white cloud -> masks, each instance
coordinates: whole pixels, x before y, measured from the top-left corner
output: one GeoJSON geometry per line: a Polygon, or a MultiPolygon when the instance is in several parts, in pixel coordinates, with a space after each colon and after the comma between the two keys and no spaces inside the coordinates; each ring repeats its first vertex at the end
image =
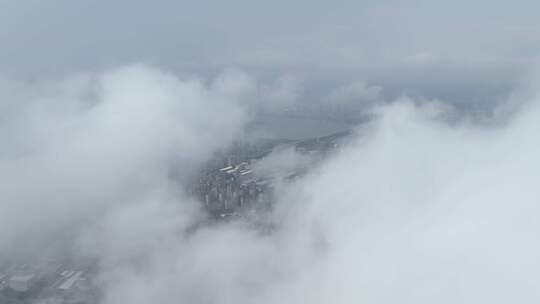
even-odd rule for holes
{"type": "MultiPolygon", "coordinates": [[[[535,137],[540,115],[538,105],[521,105],[521,112],[508,125],[485,129],[466,123],[450,126],[436,119],[446,108],[405,98],[376,109],[377,118],[357,132],[363,134],[307,176],[279,190],[272,231],[258,230],[237,221],[197,227],[201,216],[196,201],[186,194],[184,180],[172,180],[168,173],[173,162],[185,176],[214,152],[237,138],[248,119],[245,108],[255,96],[282,106],[296,100],[302,89],[298,81],[285,76],[265,87],[243,72],[231,70],[206,84],[198,79],[179,80],[176,76],[141,64],[37,85],[4,83],[15,89],[2,100],[1,109],[7,109],[0,119],[3,148],[0,154],[0,248],[4,255],[19,251],[28,251],[69,235],[78,239],[77,250],[98,258],[102,267],[98,278],[104,293],[103,304],[134,303],[270,303],[534,303],[538,302],[536,275],[540,269],[536,231],[540,229],[535,217],[540,193],[537,186],[540,145],[535,137]]],[[[382,88],[356,82],[333,91],[329,99],[349,103],[357,100],[380,101],[382,88]]],[[[265,166],[287,171],[306,160],[288,150],[267,159],[265,166]]]]}
{"type": "MultiPolygon", "coordinates": [[[[0,133],[6,135],[3,139],[4,146],[0,160],[0,202],[0,220],[3,228],[0,232],[0,247],[3,251],[20,249],[38,240],[46,242],[54,233],[60,237],[82,221],[89,220],[113,206],[134,200],[169,184],[168,171],[172,161],[181,164],[181,171],[184,176],[193,172],[197,165],[211,156],[213,151],[226,145],[238,135],[247,119],[244,108],[227,96],[210,90],[197,80],[179,81],[174,75],[141,65],[134,65],[79,79],[72,78],[50,85],[53,89],[46,95],[36,92],[37,97],[22,99],[13,107],[11,116],[1,122],[0,133]]],[[[36,246],[44,245],[40,241],[36,246]]]]}
{"type": "MultiPolygon", "coordinates": [[[[408,98],[378,109],[379,117],[360,131],[364,134],[306,177],[282,189],[274,217],[276,228],[270,233],[263,233],[240,222],[225,223],[185,233],[186,224],[192,220],[183,212],[154,201],[148,205],[132,206],[111,214],[99,227],[105,227],[92,239],[101,241],[100,254],[104,260],[115,257],[101,277],[106,287],[105,304],[146,302],[175,303],[180,300],[196,303],[216,302],[221,303],[362,303],[434,303],[507,303],[514,300],[524,303],[536,303],[538,298],[535,278],[540,266],[536,260],[540,250],[534,241],[539,228],[534,216],[538,211],[537,201],[540,196],[536,182],[535,168],[540,168],[538,157],[540,145],[534,138],[540,113],[537,106],[531,106],[507,127],[487,129],[465,124],[451,126],[436,120],[440,113],[431,106],[417,105],[408,98]],[[130,229],[136,221],[136,230],[130,229]]],[[[290,153],[277,159],[296,159],[290,153]]]]}
{"type": "Polygon", "coordinates": [[[326,98],[325,102],[332,106],[350,108],[360,109],[363,107],[369,106],[381,101],[383,97],[382,94],[383,90],[381,86],[369,85],[363,81],[357,81],[333,89],[326,98]]]}

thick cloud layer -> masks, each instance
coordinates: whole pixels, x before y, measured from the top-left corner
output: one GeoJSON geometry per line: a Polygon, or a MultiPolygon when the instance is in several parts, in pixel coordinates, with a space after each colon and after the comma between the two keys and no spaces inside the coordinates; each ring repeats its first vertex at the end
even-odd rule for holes
{"type": "Polygon", "coordinates": [[[537,281],[539,247],[534,243],[540,228],[535,220],[540,194],[536,186],[539,146],[534,136],[540,113],[536,104],[525,106],[525,110],[507,126],[488,128],[463,123],[457,126],[449,126],[438,119],[445,109],[415,105],[411,99],[403,98],[391,106],[379,108],[376,120],[358,130],[360,135],[332,158],[307,176],[280,190],[274,217],[275,230],[270,233],[259,231],[240,222],[226,223],[185,233],[186,228],[194,219],[180,204],[170,206],[163,197],[119,207],[106,215],[82,238],[82,243],[94,248],[105,267],[100,279],[106,289],[104,303],[176,303],[180,301],[195,303],[295,303],[302,302],[325,303],[507,303],[511,301],[534,304],[539,299],[537,281]]]}
{"type": "Polygon", "coordinates": [[[84,75],[50,83],[20,84],[21,95],[17,100],[8,95],[1,122],[2,148],[0,163],[1,204],[0,219],[3,228],[0,233],[0,247],[3,252],[19,249],[38,240],[48,243],[53,232],[61,237],[83,221],[90,220],[114,206],[151,197],[156,192],[175,192],[178,187],[168,177],[171,165],[179,166],[184,177],[191,173],[217,149],[225,146],[237,136],[247,119],[245,111],[232,99],[194,79],[180,80],[173,75],[140,65],[135,65],[98,74],[84,75]]]}
{"type": "Polygon", "coordinates": [[[295,204],[292,213],[289,206],[282,206],[284,214],[289,214],[289,225],[304,238],[319,236],[325,243],[326,255],[299,279],[287,284],[286,292],[280,292],[280,303],[306,302],[331,303],[506,303],[514,301],[533,303],[538,301],[537,259],[539,248],[535,242],[540,227],[534,217],[537,212],[540,193],[535,185],[539,167],[538,154],[539,144],[533,135],[538,127],[538,106],[531,107],[507,128],[494,130],[477,129],[466,125],[452,128],[431,120],[428,114],[406,101],[381,111],[381,119],[373,125],[369,136],[346,149],[335,159],[321,168],[317,174],[293,187],[283,204],[295,204]]]}
{"type": "Polygon", "coordinates": [[[178,1],[0,0],[0,219],[0,264],[7,260],[25,262],[38,256],[94,257],[100,264],[96,282],[103,294],[100,304],[196,303],[539,303],[538,234],[540,147],[536,134],[540,123],[537,78],[516,92],[540,50],[538,2],[454,1],[446,3],[419,1],[275,1],[264,3],[249,1],[178,1]],[[277,200],[264,228],[239,220],[208,223],[188,181],[213,154],[237,140],[253,137],[300,138],[343,131],[364,118],[367,111],[372,114],[370,122],[356,127],[353,139],[320,164],[291,150],[281,150],[254,166],[256,171],[278,176],[297,167],[312,166],[310,173],[292,182],[281,181],[274,194],[277,200]],[[301,127],[296,121],[309,120],[301,127]]]}

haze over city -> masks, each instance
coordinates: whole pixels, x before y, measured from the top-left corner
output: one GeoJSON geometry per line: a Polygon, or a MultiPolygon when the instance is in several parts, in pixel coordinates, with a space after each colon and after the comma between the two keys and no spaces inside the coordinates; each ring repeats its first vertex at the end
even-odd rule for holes
{"type": "Polygon", "coordinates": [[[540,301],[539,223],[540,131],[539,3],[534,1],[334,1],[254,1],[0,0],[0,304],[111,304],[186,303],[190,304],[311,303],[536,303],[540,301]]]}

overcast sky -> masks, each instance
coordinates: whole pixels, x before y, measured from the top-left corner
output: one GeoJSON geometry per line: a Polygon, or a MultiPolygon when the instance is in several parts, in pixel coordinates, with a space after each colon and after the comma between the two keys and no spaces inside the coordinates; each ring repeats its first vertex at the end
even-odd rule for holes
{"type": "Polygon", "coordinates": [[[62,69],[93,68],[97,66],[145,61],[178,67],[202,68],[233,65],[259,67],[309,67],[333,69],[394,68],[406,65],[445,65],[449,69],[464,65],[469,69],[505,68],[528,63],[535,58],[540,46],[539,38],[540,26],[536,13],[540,7],[537,1],[450,1],[312,1],[269,1],[265,2],[241,0],[224,1],[118,0],[105,1],[91,0],[22,0],[18,1],[0,0],[0,69],[10,71],[48,71],[62,69]]]}
{"type": "Polygon", "coordinates": [[[341,0],[337,1],[258,1],[236,0],[227,1],[117,0],[106,1],[92,0],[22,0],[18,1],[0,0],[0,74],[28,78],[43,74],[56,74],[103,69],[136,62],[148,63],[183,73],[209,74],[214,75],[230,67],[239,68],[259,76],[292,74],[303,80],[306,96],[299,96],[298,100],[310,100],[328,95],[328,87],[363,81],[383,88],[383,95],[393,99],[405,94],[463,104],[490,104],[507,96],[536,60],[540,45],[540,23],[536,13],[540,8],[538,1],[424,1],[420,0],[404,1],[341,0]]]}

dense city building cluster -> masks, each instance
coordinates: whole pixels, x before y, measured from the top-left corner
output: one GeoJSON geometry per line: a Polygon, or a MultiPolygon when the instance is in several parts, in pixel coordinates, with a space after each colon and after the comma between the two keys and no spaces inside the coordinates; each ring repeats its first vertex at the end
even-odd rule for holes
{"type": "Polygon", "coordinates": [[[341,132],[332,135],[297,141],[291,141],[287,140],[268,142],[258,145],[235,146],[234,151],[230,152],[213,163],[214,168],[210,168],[199,177],[196,193],[207,209],[211,214],[223,217],[234,215],[248,211],[253,213],[269,210],[272,204],[274,184],[278,181],[285,181],[292,180],[304,174],[310,168],[302,167],[295,167],[275,175],[257,171],[254,167],[262,160],[269,155],[276,149],[293,149],[301,155],[308,155],[312,161],[309,165],[312,165],[332,151],[339,147],[342,139],[351,133],[347,132],[341,132]]]}

